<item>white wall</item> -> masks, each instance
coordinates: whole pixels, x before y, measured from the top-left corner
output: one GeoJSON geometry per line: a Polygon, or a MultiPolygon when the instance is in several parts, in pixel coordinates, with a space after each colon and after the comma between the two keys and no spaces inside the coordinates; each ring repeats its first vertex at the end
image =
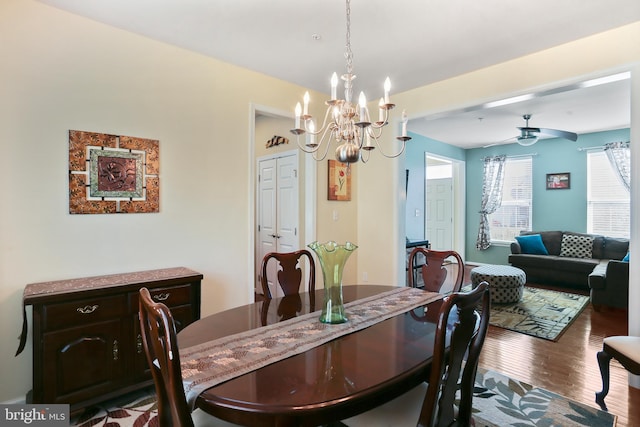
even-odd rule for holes
{"type": "Polygon", "coordinates": [[[248,263],[253,261],[252,183],[250,169],[253,165],[249,123],[250,105],[268,105],[281,110],[291,110],[305,89],[91,21],[30,0],[1,0],[0,5],[0,150],[0,195],[0,338],[4,344],[0,350],[1,369],[0,402],[24,397],[31,384],[31,344],[18,357],[14,357],[21,328],[21,298],[24,285],[36,282],[185,265],[204,274],[202,312],[203,316],[251,301],[253,288],[248,263]],[[70,215],[68,205],[68,131],[72,129],[157,139],[160,143],[160,214],[70,215]]]}

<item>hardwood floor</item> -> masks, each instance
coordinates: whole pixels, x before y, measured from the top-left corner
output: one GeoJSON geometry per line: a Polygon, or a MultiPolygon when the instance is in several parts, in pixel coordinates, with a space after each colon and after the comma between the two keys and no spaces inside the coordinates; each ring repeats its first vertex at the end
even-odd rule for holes
{"type": "MultiPolygon", "coordinates": [[[[603,337],[614,335],[627,335],[628,329],[627,310],[603,308],[600,312],[595,312],[589,304],[557,342],[537,338],[491,326],[487,336],[479,363],[481,367],[497,371],[530,384],[538,386],[596,408],[595,393],[603,388],[595,353],[601,350],[603,337]]],[[[629,386],[627,371],[616,361],[612,359],[610,391],[605,400],[609,412],[618,416],[617,427],[627,427],[640,426],[640,390],[629,386]]]]}

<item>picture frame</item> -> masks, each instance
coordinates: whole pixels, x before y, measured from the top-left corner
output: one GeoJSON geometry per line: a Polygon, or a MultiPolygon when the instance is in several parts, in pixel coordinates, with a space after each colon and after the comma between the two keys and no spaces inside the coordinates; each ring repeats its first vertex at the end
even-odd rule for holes
{"type": "Polygon", "coordinates": [[[351,174],[347,164],[339,162],[335,160],[328,160],[328,200],[339,201],[351,201],[351,174]]]}
{"type": "Polygon", "coordinates": [[[565,172],[563,173],[554,173],[546,174],[546,190],[570,189],[570,173],[565,172]]]}

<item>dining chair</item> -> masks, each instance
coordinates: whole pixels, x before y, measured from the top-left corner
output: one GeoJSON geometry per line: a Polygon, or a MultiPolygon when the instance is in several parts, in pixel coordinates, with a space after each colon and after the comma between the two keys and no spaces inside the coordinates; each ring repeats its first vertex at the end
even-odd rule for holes
{"type": "Polygon", "coordinates": [[[440,292],[446,282],[448,288],[452,286],[451,292],[459,292],[462,288],[464,273],[464,263],[460,254],[452,250],[442,251],[432,250],[421,247],[416,247],[411,252],[409,256],[409,287],[419,287],[414,273],[419,270],[424,283],[424,289],[433,292],[440,292]],[[456,277],[447,279],[449,272],[453,272],[456,277]],[[420,265],[420,258],[424,258],[424,264],[420,265]]]}
{"type": "Polygon", "coordinates": [[[216,418],[198,409],[192,412],[186,400],[183,386],[176,334],[175,324],[170,311],[166,305],[154,302],[147,288],[142,287],[139,291],[139,316],[142,341],[155,386],[158,412],[158,419],[160,427],[192,427],[196,426],[229,427],[236,425],[216,418]]]}
{"type": "Polygon", "coordinates": [[[262,260],[261,275],[261,282],[263,291],[265,298],[273,298],[269,287],[268,266],[269,262],[274,259],[278,262],[276,278],[273,283],[278,283],[282,289],[285,296],[295,294],[299,294],[301,284],[303,281],[302,269],[305,257],[308,261],[309,269],[309,282],[308,291],[311,293],[315,292],[315,265],[314,260],[311,254],[308,250],[303,249],[297,251],[285,253],[273,252],[267,253],[262,260]]]}
{"type": "Polygon", "coordinates": [[[610,373],[610,360],[614,357],[626,370],[635,375],[640,375],[640,337],[634,336],[611,336],[603,339],[603,350],[597,353],[597,359],[601,375],[603,386],[602,391],[596,393],[596,401],[602,408],[606,410],[606,405],[604,400],[609,391],[610,373]]]}
{"type": "Polygon", "coordinates": [[[479,357],[488,330],[490,307],[490,290],[487,282],[481,282],[478,287],[467,293],[456,292],[446,296],[438,315],[435,337],[433,361],[427,383],[422,383],[400,396],[372,410],[342,421],[348,427],[373,427],[392,426],[396,427],[415,426],[421,427],[446,426],[472,426],[472,404],[474,385],[479,357]],[[459,406],[455,406],[456,394],[459,390],[460,394],[459,406]]]}

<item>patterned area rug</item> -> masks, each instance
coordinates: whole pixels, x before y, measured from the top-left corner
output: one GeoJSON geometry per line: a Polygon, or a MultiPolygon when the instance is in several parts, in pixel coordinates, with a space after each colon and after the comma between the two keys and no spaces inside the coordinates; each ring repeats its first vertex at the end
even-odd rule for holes
{"type": "MultiPolygon", "coordinates": [[[[589,302],[589,296],[525,286],[522,300],[516,303],[506,304],[492,304],[490,320],[490,324],[498,327],[553,341],[557,341],[562,334],[582,311],[589,302]]],[[[471,289],[471,284],[462,289],[466,291],[471,289]]]]}
{"type": "MultiPolygon", "coordinates": [[[[616,416],[592,407],[568,399],[564,397],[510,378],[496,372],[479,368],[476,380],[476,388],[473,400],[475,427],[538,426],[557,426],[570,427],[576,426],[615,427],[616,416]]],[[[158,427],[157,412],[153,391],[128,395],[117,401],[108,402],[103,405],[86,409],[84,413],[72,421],[71,425],[83,427],[101,426],[110,427],[158,427]]],[[[335,423],[336,427],[342,423],[335,423]]]]}
{"type": "Polygon", "coordinates": [[[476,427],[531,426],[561,426],[565,427],[592,426],[610,427],[615,426],[617,417],[605,411],[573,401],[544,389],[538,388],[510,378],[496,372],[482,369],[478,369],[473,400],[473,411],[476,427]]]}

